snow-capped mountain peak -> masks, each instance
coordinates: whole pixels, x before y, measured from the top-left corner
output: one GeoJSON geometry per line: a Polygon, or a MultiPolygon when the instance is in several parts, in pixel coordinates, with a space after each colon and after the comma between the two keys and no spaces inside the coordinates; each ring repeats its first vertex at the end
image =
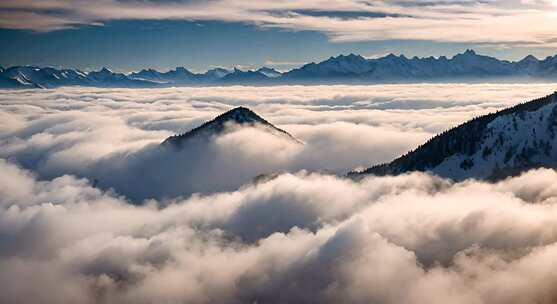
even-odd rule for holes
{"type": "Polygon", "coordinates": [[[403,55],[390,54],[381,58],[367,59],[357,54],[339,55],[317,63],[312,62],[283,73],[271,68],[265,67],[255,70],[243,71],[237,68],[232,71],[221,68],[215,68],[202,73],[192,73],[182,66],[166,72],[160,72],[154,69],[147,69],[128,74],[116,73],[105,67],[97,71],[93,71],[86,74],[77,70],[27,66],[18,66],[0,69],[0,87],[15,88],[44,88],[66,86],[127,87],[148,87],[214,85],[239,84],[246,85],[275,84],[306,84],[358,82],[371,83],[440,81],[464,81],[486,79],[510,79],[514,81],[554,81],[557,77],[557,56],[550,56],[542,60],[530,55],[519,61],[512,62],[478,54],[473,50],[469,49],[450,58],[444,56],[419,58],[414,56],[410,59],[403,55]]]}
{"type": "Polygon", "coordinates": [[[106,67],[102,67],[102,69],[98,71],[98,73],[107,74],[113,74],[113,73],[110,69],[106,67]]]}
{"type": "Polygon", "coordinates": [[[282,73],[272,68],[264,67],[261,68],[256,71],[270,78],[276,78],[281,76],[282,74],[282,73]]]}
{"type": "Polygon", "coordinates": [[[214,68],[209,70],[204,74],[205,76],[216,78],[214,79],[219,79],[231,73],[229,70],[222,68],[214,68]]]}
{"type": "Polygon", "coordinates": [[[191,73],[184,67],[176,67],[175,70],[176,72],[185,73],[191,73]]]}

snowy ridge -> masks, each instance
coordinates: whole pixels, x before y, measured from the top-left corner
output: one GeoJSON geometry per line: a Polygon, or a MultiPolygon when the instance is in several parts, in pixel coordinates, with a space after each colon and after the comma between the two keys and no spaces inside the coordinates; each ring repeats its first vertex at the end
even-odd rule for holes
{"type": "Polygon", "coordinates": [[[378,165],[361,172],[351,172],[348,176],[357,177],[368,174],[381,175],[394,175],[412,171],[428,171],[438,175],[456,180],[462,180],[468,178],[489,179],[494,180],[517,174],[528,169],[543,167],[557,168],[557,93],[494,113],[479,117],[438,135],[416,149],[387,164],[378,165]]]}
{"type": "MultiPolygon", "coordinates": [[[[446,79],[444,78],[458,79],[492,77],[519,77],[534,76],[531,67],[523,67],[515,63],[497,59],[492,57],[479,55],[471,49],[461,54],[458,54],[449,59],[443,56],[436,58],[432,57],[422,58],[414,57],[410,59],[403,55],[398,56],[391,54],[381,58],[373,59],[366,59],[361,56],[353,54],[346,56],[333,57],[323,62],[317,64],[313,63],[305,65],[284,74],[284,78],[296,79],[339,78],[363,81],[401,81],[446,79]]],[[[541,62],[537,61],[531,65],[538,66],[541,62]]]]}
{"type": "Polygon", "coordinates": [[[48,88],[64,86],[128,87],[202,86],[209,85],[228,85],[241,84],[250,85],[263,84],[350,83],[354,82],[363,83],[413,82],[434,81],[470,81],[492,79],[520,81],[557,81],[557,55],[540,60],[530,54],[520,61],[512,62],[478,54],[471,49],[450,58],[444,57],[408,58],[404,56],[391,54],[382,58],[368,59],[356,54],[340,55],[318,63],[310,63],[283,73],[268,67],[245,71],[238,69],[231,71],[221,68],[211,69],[204,73],[193,73],[182,66],[163,73],[153,69],[146,69],[129,74],[115,73],[106,68],[88,73],[70,69],[58,69],[47,67],[19,66],[0,69],[0,87],[15,88],[48,88]]]}
{"type": "Polygon", "coordinates": [[[282,73],[272,68],[264,67],[263,67],[255,71],[262,74],[269,78],[276,78],[281,76],[282,74],[282,73]]]}
{"type": "Polygon", "coordinates": [[[272,79],[264,74],[258,71],[243,71],[235,68],[233,72],[226,75],[221,78],[221,82],[229,83],[246,84],[244,83],[255,84],[264,83],[272,79]]]}

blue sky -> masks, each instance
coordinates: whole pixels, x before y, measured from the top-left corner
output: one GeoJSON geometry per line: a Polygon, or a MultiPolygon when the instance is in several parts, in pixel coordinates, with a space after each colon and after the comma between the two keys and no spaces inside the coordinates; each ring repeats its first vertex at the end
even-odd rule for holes
{"type": "Polygon", "coordinates": [[[104,66],[117,70],[126,71],[150,67],[162,70],[182,66],[201,71],[213,66],[218,66],[248,68],[266,65],[282,69],[287,69],[307,62],[323,60],[333,55],[352,52],[367,56],[379,56],[390,52],[421,55],[438,54],[451,54],[461,51],[471,45],[426,42],[422,41],[386,41],[348,42],[338,43],[330,42],[323,33],[312,31],[302,31],[296,32],[277,29],[260,29],[255,26],[240,23],[143,20],[145,21],[115,21],[102,26],[84,26],[77,29],[71,29],[42,33],[25,30],[0,29],[0,41],[11,41],[0,49],[1,64],[5,66],[26,64],[76,67],[86,70],[95,69],[104,66]]]}
{"type": "Polygon", "coordinates": [[[421,56],[451,56],[468,48],[474,48],[480,53],[512,60],[519,59],[530,53],[542,58],[557,53],[557,19],[554,4],[539,0],[505,1],[398,1],[396,5],[385,1],[368,1],[364,7],[361,0],[313,1],[285,1],[277,6],[276,2],[229,0],[159,1],[109,0],[95,1],[98,5],[85,6],[83,0],[67,1],[7,1],[0,3],[0,41],[4,42],[0,50],[0,65],[5,66],[28,64],[78,68],[90,71],[105,66],[118,71],[130,71],[148,67],[164,70],[184,66],[194,71],[202,71],[214,66],[249,68],[269,66],[284,70],[312,61],[319,61],[338,54],[356,53],[369,57],[379,56],[390,53],[421,56]],[[545,21],[538,24],[532,21],[544,17],[545,21]],[[528,26],[519,26],[520,22],[527,22],[528,26]],[[467,25],[468,19],[476,19],[467,25]]]}

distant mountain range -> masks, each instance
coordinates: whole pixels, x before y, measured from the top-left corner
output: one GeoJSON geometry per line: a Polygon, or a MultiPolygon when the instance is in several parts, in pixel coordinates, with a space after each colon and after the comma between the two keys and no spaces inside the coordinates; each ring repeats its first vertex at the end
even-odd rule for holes
{"type": "Polygon", "coordinates": [[[349,177],[362,177],[370,174],[375,175],[395,175],[415,171],[428,171],[440,176],[461,180],[468,178],[495,180],[518,174],[527,170],[542,167],[557,168],[557,92],[551,95],[490,114],[473,119],[463,124],[438,135],[416,149],[386,164],[377,165],[360,172],[350,172],[349,177]]]}
{"type": "Polygon", "coordinates": [[[497,79],[517,81],[557,81],[557,55],[540,60],[530,55],[519,61],[508,61],[478,54],[471,49],[450,58],[444,57],[408,58],[403,55],[398,56],[391,54],[381,58],[369,59],[353,54],[336,56],[318,63],[310,63],[283,73],[271,68],[265,67],[255,70],[243,71],[239,69],[228,70],[221,68],[212,69],[204,73],[194,73],[181,66],[164,73],[150,68],[127,74],[113,72],[106,68],[97,71],[85,72],[75,69],[58,69],[50,67],[16,66],[5,68],[0,67],[0,88],[52,88],[64,86],[119,87],[137,88],[187,86],[230,85],[318,84],[323,83],[380,83],[431,82],[482,81],[488,79],[497,79]]]}

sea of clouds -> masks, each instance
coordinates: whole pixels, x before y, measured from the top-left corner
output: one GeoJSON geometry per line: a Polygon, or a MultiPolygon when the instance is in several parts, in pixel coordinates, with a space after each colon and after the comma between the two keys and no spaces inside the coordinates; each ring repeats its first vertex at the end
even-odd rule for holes
{"type": "Polygon", "coordinates": [[[557,260],[557,171],[542,169],[493,184],[472,180],[457,183],[420,172],[396,177],[371,177],[356,182],[341,177],[349,170],[391,160],[438,133],[467,119],[554,92],[555,85],[455,84],[428,84],[420,85],[244,87],[152,89],[145,90],[70,88],[52,90],[0,91],[0,303],[430,303],[552,303],[556,300],[557,260]],[[300,145],[257,129],[234,129],[201,145],[177,153],[159,152],[161,142],[170,135],[184,132],[229,109],[242,104],[305,143],[300,145]],[[253,181],[260,174],[272,174],[253,181]]]}

